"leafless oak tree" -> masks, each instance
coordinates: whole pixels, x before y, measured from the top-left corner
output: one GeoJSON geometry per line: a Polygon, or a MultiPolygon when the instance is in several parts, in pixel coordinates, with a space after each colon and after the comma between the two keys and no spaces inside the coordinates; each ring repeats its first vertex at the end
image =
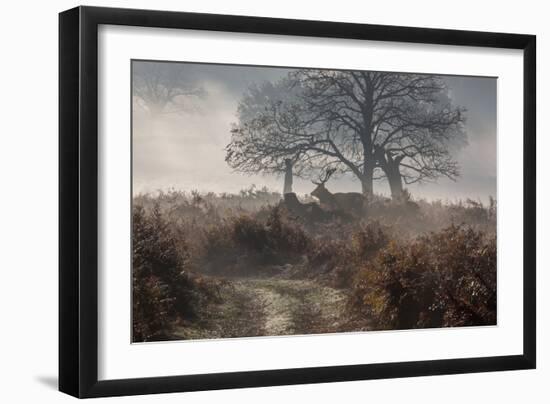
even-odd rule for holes
{"type": "Polygon", "coordinates": [[[239,123],[235,125],[231,142],[227,148],[227,162],[235,168],[244,171],[279,171],[283,160],[293,156],[302,173],[314,169],[336,168],[340,172],[351,172],[360,180],[364,196],[372,193],[374,179],[387,177],[394,199],[401,196],[404,184],[432,180],[442,175],[454,180],[460,173],[449,149],[466,141],[463,110],[452,105],[443,80],[439,76],[399,73],[302,69],[290,73],[288,77],[275,85],[267,84],[252,91],[243,98],[239,112],[239,123]]]}
{"type": "Polygon", "coordinates": [[[293,175],[302,176],[312,168],[313,150],[307,145],[312,137],[313,121],[307,121],[308,112],[302,108],[303,104],[296,88],[290,80],[286,79],[276,83],[265,82],[259,86],[251,86],[244,95],[239,105],[238,112],[238,123],[233,126],[231,142],[226,146],[226,160],[230,166],[239,171],[247,173],[284,174],[284,194],[292,192],[293,175]]]}

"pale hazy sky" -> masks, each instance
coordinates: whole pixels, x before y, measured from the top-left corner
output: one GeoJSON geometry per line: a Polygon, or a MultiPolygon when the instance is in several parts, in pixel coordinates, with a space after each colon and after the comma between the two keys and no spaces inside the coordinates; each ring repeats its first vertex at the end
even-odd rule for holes
{"type": "MultiPolygon", "coordinates": [[[[204,89],[203,98],[191,100],[182,111],[160,115],[153,119],[147,111],[135,106],[133,116],[133,181],[134,193],[173,188],[188,191],[192,190],[222,192],[236,192],[253,184],[259,187],[266,186],[272,190],[282,191],[282,177],[257,175],[251,176],[233,171],[225,162],[225,146],[229,143],[231,123],[236,121],[236,112],[239,100],[249,85],[267,80],[274,81],[288,73],[288,69],[244,66],[179,63],[171,66],[175,69],[181,69],[181,76],[190,83],[204,89]]],[[[461,167],[461,177],[455,182],[442,178],[434,183],[406,186],[414,196],[421,197],[452,200],[469,197],[486,201],[489,195],[496,196],[496,79],[490,78],[447,76],[446,79],[454,104],[466,108],[468,145],[456,153],[456,158],[461,167]]],[[[360,184],[351,175],[335,179],[329,183],[332,191],[360,191],[360,184]]],[[[300,194],[309,193],[314,187],[309,180],[294,179],[294,191],[300,194]]],[[[376,192],[389,194],[387,183],[383,180],[374,185],[376,192]]]]}

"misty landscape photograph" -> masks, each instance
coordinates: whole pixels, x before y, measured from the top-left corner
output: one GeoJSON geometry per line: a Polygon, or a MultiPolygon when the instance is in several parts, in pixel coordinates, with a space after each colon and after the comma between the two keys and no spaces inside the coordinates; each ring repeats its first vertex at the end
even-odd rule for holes
{"type": "Polygon", "coordinates": [[[342,70],[132,60],[132,342],[141,342],[315,334],[497,325],[497,79],[493,77],[451,76],[425,73],[342,70]]]}

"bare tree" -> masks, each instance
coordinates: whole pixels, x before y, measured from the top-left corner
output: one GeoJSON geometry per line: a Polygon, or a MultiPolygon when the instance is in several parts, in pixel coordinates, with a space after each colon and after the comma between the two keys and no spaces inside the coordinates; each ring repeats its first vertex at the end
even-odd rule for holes
{"type": "Polygon", "coordinates": [[[439,76],[382,72],[311,70],[298,70],[292,77],[301,84],[307,109],[317,111],[326,122],[332,124],[331,138],[340,138],[339,142],[327,140],[334,154],[339,157],[341,169],[355,174],[361,182],[364,195],[371,192],[377,169],[382,169],[382,176],[387,177],[393,197],[401,197],[403,179],[407,183],[431,180],[443,175],[454,179],[458,174],[458,166],[449,152],[449,147],[465,142],[465,133],[463,129],[464,115],[460,108],[453,107],[443,80],[439,76]]]}
{"type": "Polygon", "coordinates": [[[134,63],[132,70],[132,86],[134,99],[138,105],[146,110],[153,116],[157,116],[163,113],[171,113],[181,111],[188,106],[189,100],[191,98],[201,97],[204,93],[203,89],[190,82],[184,75],[182,65],[174,63],[151,61],[152,62],[140,61],[134,63]]]}
{"type": "Polygon", "coordinates": [[[455,181],[460,174],[458,163],[454,159],[451,152],[465,145],[466,141],[463,110],[459,108],[452,108],[450,101],[444,94],[440,94],[439,100],[427,102],[408,101],[401,106],[400,114],[378,126],[375,131],[383,134],[374,145],[377,166],[380,167],[388,181],[392,198],[400,198],[403,193],[403,185],[435,180],[443,176],[455,181]]]}
{"type": "Polygon", "coordinates": [[[454,179],[459,173],[448,147],[465,141],[462,110],[451,105],[444,82],[439,76],[427,75],[358,71],[342,71],[302,69],[290,73],[288,77],[274,85],[265,85],[254,90],[253,96],[246,95],[241,104],[239,122],[234,129],[232,141],[228,147],[228,163],[237,169],[247,171],[264,171],[266,166],[258,163],[275,160],[293,155],[302,172],[314,169],[335,169],[341,172],[352,172],[361,183],[363,195],[372,194],[374,179],[387,177],[394,197],[400,196],[403,180],[407,183],[431,180],[443,175],[454,179]]]}
{"type": "Polygon", "coordinates": [[[304,104],[299,98],[296,89],[289,80],[282,80],[276,84],[266,82],[259,86],[251,86],[240,102],[237,114],[239,122],[233,126],[231,142],[226,146],[226,161],[233,168],[244,173],[284,174],[284,194],[292,192],[293,175],[302,176],[312,168],[311,160],[311,151],[307,145],[311,137],[312,123],[305,120],[307,112],[299,106],[304,104]]]}

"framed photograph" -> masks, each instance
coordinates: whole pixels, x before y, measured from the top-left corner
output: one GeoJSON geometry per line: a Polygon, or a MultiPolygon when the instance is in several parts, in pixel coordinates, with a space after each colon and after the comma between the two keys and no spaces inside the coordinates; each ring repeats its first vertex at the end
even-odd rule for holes
{"type": "Polygon", "coordinates": [[[510,34],[157,11],[80,7],[60,13],[60,255],[59,390],[79,398],[418,376],[536,368],[535,214],[535,79],[536,41],[533,35],[510,34]]]}

